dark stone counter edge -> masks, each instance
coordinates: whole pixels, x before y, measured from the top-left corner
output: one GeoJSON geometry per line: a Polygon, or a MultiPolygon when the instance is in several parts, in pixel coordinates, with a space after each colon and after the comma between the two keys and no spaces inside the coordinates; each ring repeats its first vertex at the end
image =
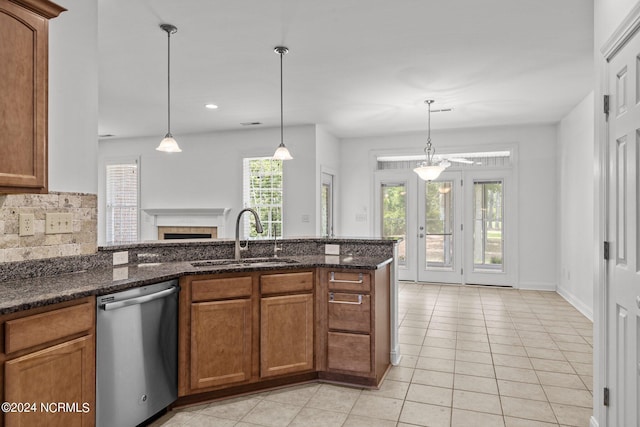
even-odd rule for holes
{"type": "MultiPolygon", "coordinates": [[[[84,289],[67,289],[52,293],[39,294],[32,297],[25,297],[20,301],[19,297],[8,301],[0,301],[0,315],[8,314],[72,300],[94,295],[99,296],[129,289],[179,278],[188,275],[197,275],[237,273],[260,271],[276,271],[321,268],[351,269],[362,270],[376,270],[392,262],[392,257],[376,263],[356,261],[352,264],[341,264],[321,262],[302,262],[276,266],[242,267],[231,268],[222,266],[208,267],[192,267],[190,263],[186,262],[160,263],[165,268],[170,267],[171,272],[153,274],[149,267],[134,265],[122,265],[114,268],[124,268],[143,269],[152,274],[120,280],[111,280],[107,282],[106,278],[113,276],[113,268],[89,272],[77,272],[64,275],[60,275],[55,278],[49,277],[30,279],[3,284],[0,289],[13,285],[30,287],[31,286],[42,289],[43,281],[50,280],[74,282],[96,280],[95,275],[101,276],[94,286],[88,286],[84,289]],[[85,274],[92,277],[84,278],[85,274]]],[[[22,288],[20,294],[28,293],[29,289],[22,288]]]]}
{"type": "MultiPolygon", "coordinates": [[[[204,239],[182,240],[181,239],[171,240],[144,241],[132,243],[115,243],[102,245],[98,247],[99,251],[117,251],[144,248],[175,247],[189,247],[200,246],[223,245],[236,242],[234,238],[223,238],[221,239],[204,239]]],[[[394,238],[344,237],[336,238],[300,237],[298,238],[291,238],[277,239],[278,242],[291,243],[307,243],[312,242],[326,244],[346,244],[350,243],[357,244],[391,244],[401,242],[402,238],[394,238]]],[[[274,239],[265,239],[263,240],[248,240],[252,244],[274,245],[274,239]]],[[[243,243],[246,240],[242,239],[243,243]]]]}

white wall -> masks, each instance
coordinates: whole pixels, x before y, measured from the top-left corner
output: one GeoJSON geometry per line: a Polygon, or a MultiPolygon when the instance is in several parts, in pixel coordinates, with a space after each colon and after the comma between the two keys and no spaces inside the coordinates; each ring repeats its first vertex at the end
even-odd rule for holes
{"type": "Polygon", "coordinates": [[[340,205],[339,201],[340,197],[340,178],[338,173],[340,165],[340,149],[339,140],[320,125],[316,125],[316,174],[318,180],[316,184],[316,202],[317,200],[316,210],[318,217],[316,223],[316,235],[320,235],[321,231],[321,218],[319,214],[321,210],[321,178],[322,172],[328,173],[334,175],[333,187],[334,195],[334,234],[340,237],[340,227],[339,214],[340,205]]]}
{"type": "MultiPolygon", "coordinates": [[[[140,157],[141,197],[140,205],[142,209],[167,208],[231,208],[225,226],[227,237],[232,237],[237,213],[243,208],[242,157],[271,156],[279,142],[279,128],[249,130],[187,135],[175,135],[183,153],[163,153],[155,150],[161,138],[162,131],[155,137],[128,139],[103,140],[99,142],[100,176],[99,192],[100,212],[104,212],[104,163],[106,159],[121,157],[140,157]]],[[[316,204],[314,188],[316,182],[315,143],[315,125],[286,128],[286,144],[295,159],[284,163],[284,213],[285,220],[284,233],[286,237],[315,235],[316,215],[314,211],[316,204]],[[302,219],[308,215],[308,222],[302,219]]],[[[155,240],[157,236],[152,217],[141,214],[141,240],[155,240]]],[[[99,214],[99,243],[105,243],[104,216],[99,214]]]]}
{"type": "Polygon", "coordinates": [[[593,170],[594,119],[593,114],[594,95],[592,91],[558,124],[558,228],[557,232],[559,261],[558,282],[558,292],[589,318],[593,320],[593,257],[592,244],[594,240],[593,209],[594,205],[593,170]]]}
{"type": "MultiPolygon", "coordinates": [[[[518,147],[518,231],[519,287],[555,290],[557,257],[556,238],[557,189],[556,170],[556,125],[530,125],[528,126],[480,128],[440,131],[432,132],[432,141],[437,150],[442,153],[450,152],[453,147],[473,147],[514,144],[518,147]]],[[[395,149],[403,153],[421,154],[426,142],[425,132],[391,136],[347,139],[342,140],[340,149],[341,203],[342,235],[365,236],[373,235],[373,187],[374,183],[370,158],[371,151],[395,149]]]]}
{"type": "Polygon", "coordinates": [[[68,10],[50,21],[49,46],[49,191],[96,193],[98,179],[96,171],[98,147],[97,143],[98,121],[98,33],[97,0],[55,0],[68,10]]]}

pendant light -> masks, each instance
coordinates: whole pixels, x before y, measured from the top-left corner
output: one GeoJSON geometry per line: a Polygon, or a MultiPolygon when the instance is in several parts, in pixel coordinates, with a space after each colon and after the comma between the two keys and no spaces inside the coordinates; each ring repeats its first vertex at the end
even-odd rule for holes
{"type": "Polygon", "coordinates": [[[283,71],[283,56],[289,51],[287,47],[279,46],[274,48],[274,52],[280,55],[280,119],[281,141],[273,156],[273,159],[278,160],[289,160],[293,159],[289,151],[286,147],[284,143],[283,132],[283,71]]]}
{"type": "Polygon", "coordinates": [[[160,143],[156,150],[170,153],[182,151],[171,133],[170,127],[171,123],[171,113],[170,115],[171,108],[170,85],[170,40],[171,34],[175,34],[178,28],[170,24],[161,24],[160,28],[167,33],[168,38],[167,75],[168,79],[167,92],[168,105],[167,106],[167,115],[168,129],[166,134],[160,143]]]}
{"type": "Polygon", "coordinates": [[[425,161],[421,162],[418,167],[413,169],[419,176],[422,179],[426,181],[431,181],[436,179],[450,164],[443,162],[436,164],[433,159],[436,150],[431,146],[430,125],[431,105],[435,100],[426,100],[425,102],[428,106],[428,137],[426,146],[424,150],[426,157],[425,161]]]}

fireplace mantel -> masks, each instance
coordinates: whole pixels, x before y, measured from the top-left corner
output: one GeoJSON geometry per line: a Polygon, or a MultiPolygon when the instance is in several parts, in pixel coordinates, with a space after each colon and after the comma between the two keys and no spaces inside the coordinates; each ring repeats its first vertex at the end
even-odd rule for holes
{"type": "Polygon", "coordinates": [[[141,210],[146,214],[154,218],[153,223],[155,227],[217,227],[217,237],[221,238],[225,237],[225,228],[226,216],[232,208],[149,208],[141,210]]]}

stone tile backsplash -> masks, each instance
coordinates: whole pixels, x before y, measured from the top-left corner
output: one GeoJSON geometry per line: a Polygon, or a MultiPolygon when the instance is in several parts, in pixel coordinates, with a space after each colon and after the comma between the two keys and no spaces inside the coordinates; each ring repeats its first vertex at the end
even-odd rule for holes
{"type": "Polygon", "coordinates": [[[42,259],[60,257],[93,254],[97,252],[97,195],[93,194],[52,192],[48,194],[32,194],[0,195],[0,263],[42,259]],[[45,234],[45,213],[71,213],[73,217],[73,232],[68,234],[45,234]],[[19,237],[19,217],[20,213],[34,213],[34,226],[35,235],[19,237]]]}

